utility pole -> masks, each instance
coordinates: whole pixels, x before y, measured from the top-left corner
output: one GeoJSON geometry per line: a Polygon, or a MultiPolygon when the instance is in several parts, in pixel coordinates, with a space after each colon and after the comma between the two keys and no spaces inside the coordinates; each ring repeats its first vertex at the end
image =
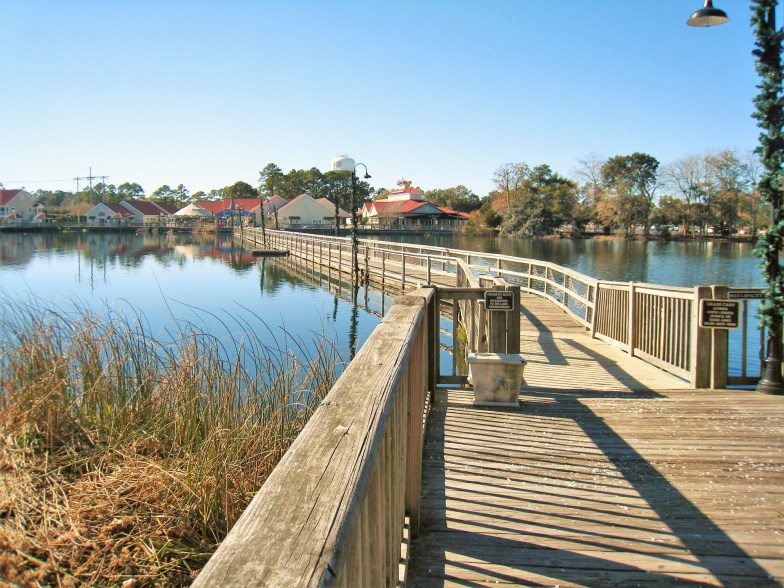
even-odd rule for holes
{"type": "Polygon", "coordinates": [[[105,184],[109,176],[93,176],[91,165],[89,168],[88,176],[73,178],[77,183],[77,194],[79,191],[79,182],[82,180],[87,180],[89,183],[89,190],[90,198],[89,203],[92,204],[93,184],[93,180],[96,179],[101,180],[101,182],[105,184]]]}

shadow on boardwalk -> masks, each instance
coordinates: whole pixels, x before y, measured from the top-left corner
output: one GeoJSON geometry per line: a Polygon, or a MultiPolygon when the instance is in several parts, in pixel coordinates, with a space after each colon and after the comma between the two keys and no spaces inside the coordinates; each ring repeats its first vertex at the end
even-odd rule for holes
{"type": "Polygon", "coordinates": [[[784,399],[751,392],[692,390],[683,382],[589,338],[583,330],[531,309],[522,318],[521,349],[527,360],[526,379],[529,385],[519,409],[473,408],[471,391],[439,389],[427,433],[420,537],[413,543],[408,586],[509,584],[531,586],[777,586],[784,580],[784,519],[781,508],[784,497],[784,399]]]}
{"type": "Polygon", "coordinates": [[[746,402],[760,402],[773,412],[766,426],[754,423],[756,411],[729,411],[702,391],[674,395],[640,392],[608,395],[539,390],[528,396],[521,410],[472,408],[469,392],[440,390],[427,437],[421,537],[414,542],[408,584],[412,586],[463,585],[494,582],[524,585],[574,585],[597,586],[675,585],[780,586],[784,540],[781,534],[782,462],[782,403],[748,392],[746,402]]]}

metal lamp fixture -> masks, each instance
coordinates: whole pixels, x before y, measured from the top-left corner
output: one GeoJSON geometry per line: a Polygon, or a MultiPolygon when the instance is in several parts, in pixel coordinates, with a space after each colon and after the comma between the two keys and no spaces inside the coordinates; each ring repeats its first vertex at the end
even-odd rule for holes
{"type": "MultiPolygon", "coordinates": [[[[774,312],[767,329],[766,356],[757,390],[769,394],[784,394],[784,383],[782,375],[782,332],[784,328],[780,314],[774,312]]],[[[760,7],[767,5],[767,18],[761,18],[756,33],[757,45],[763,49],[758,56],[758,64],[770,51],[774,56],[775,67],[781,70],[781,40],[777,32],[775,22],[775,8],[779,2],[765,3],[758,1],[760,7]]],[[[729,19],[724,11],[714,8],[711,0],[705,0],[704,8],[693,13],[686,23],[690,26],[699,27],[707,27],[726,23],[729,19]]],[[[769,289],[766,295],[769,304],[775,307],[776,303],[773,290],[775,284],[781,274],[781,269],[779,261],[780,245],[771,245],[773,250],[764,254],[763,264],[768,274],[769,289]]],[[[778,214],[782,205],[780,190],[773,190],[770,196],[770,226],[776,225],[780,218],[778,214]]],[[[763,132],[779,136],[781,130],[781,122],[760,122],[763,132]]],[[[777,94],[781,93],[781,80],[779,76],[777,94]]]]}
{"type": "MultiPolygon", "coordinates": [[[[358,205],[357,201],[356,186],[356,171],[357,167],[361,166],[365,169],[364,179],[370,179],[371,177],[364,163],[356,163],[355,160],[345,155],[336,157],[332,162],[331,167],[332,171],[350,171],[352,184],[351,200],[350,204],[352,225],[351,227],[352,259],[353,271],[355,279],[358,279],[359,274],[358,253],[358,249],[357,218],[356,209],[358,205]]],[[[337,197],[336,195],[336,228],[339,222],[338,215],[337,197]]],[[[336,229],[336,236],[338,233],[337,227],[336,229]]]]}
{"type": "Polygon", "coordinates": [[[695,27],[707,27],[724,24],[729,21],[729,19],[724,11],[714,8],[712,0],[705,0],[705,4],[703,8],[694,12],[687,21],[687,25],[695,27]]]}

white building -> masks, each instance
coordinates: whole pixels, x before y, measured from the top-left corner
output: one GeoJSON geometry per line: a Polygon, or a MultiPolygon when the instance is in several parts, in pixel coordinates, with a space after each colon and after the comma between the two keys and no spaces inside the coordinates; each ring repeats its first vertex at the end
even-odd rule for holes
{"type": "MultiPolygon", "coordinates": [[[[335,219],[335,205],[327,199],[316,200],[306,194],[302,194],[287,203],[277,211],[280,228],[317,228],[334,227],[335,219]]],[[[350,218],[350,214],[342,209],[338,209],[338,214],[342,225],[346,224],[346,219],[350,218]]]]}
{"type": "Polygon", "coordinates": [[[25,190],[19,189],[13,190],[0,190],[0,223],[4,218],[15,224],[27,222],[31,222],[38,211],[35,198],[25,190]]]}

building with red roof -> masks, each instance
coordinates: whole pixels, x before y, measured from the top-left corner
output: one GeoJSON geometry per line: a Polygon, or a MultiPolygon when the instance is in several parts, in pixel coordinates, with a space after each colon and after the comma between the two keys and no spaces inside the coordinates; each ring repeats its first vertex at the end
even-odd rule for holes
{"type": "Polygon", "coordinates": [[[0,191],[0,223],[4,218],[13,221],[13,224],[19,224],[25,222],[31,222],[35,214],[38,212],[35,198],[23,189],[18,189],[10,190],[4,189],[0,191]]]}
{"type": "Polygon", "coordinates": [[[239,211],[241,216],[246,216],[245,213],[248,213],[255,218],[255,223],[260,224],[262,219],[262,210],[265,219],[269,222],[269,219],[274,216],[276,210],[279,210],[287,204],[287,201],[279,195],[265,198],[243,198],[227,199],[215,201],[201,201],[197,202],[198,205],[211,213],[215,217],[228,217],[233,205],[235,211],[239,211]]]}
{"type": "Polygon", "coordinates": [[[161,223],[162,221],[167,222],[177,209],[163,202],[139,200],[124,200],[119,203],[99,203],[87,211],[86,216],[88,224],[97,225],[136,225],[141,226],[161,223]]]}
{"type": "Polygon", "coordinates": [[[400,180],[398,184],[400,188],[387,193],[386,198],[363,204],[361,211],[363,223],[370,228],[387,229],[432,230],[453,231],[461,227],[468,219],[468,215],[445,207],[440,207],[425,201],[423,192],[418,188],[411,187],[411,180],[400,180]]]}
{"type": "Polygon", "coordinates": [[[387,193],[384,200],[395,201],[411,200],[418,201],[422,201],[424,198],[424,194],[421,189],[411,186],[412,182],[409,180],[402,179],[397,182],[398,188],[387,193]]]}
{"type": "Polygon", "coordinates": [[[95,206],[86,212],[87,223],[93,225],[123,226],[129,224],[133,221],[133,214],[119,203],[100,203],[95,206]]]}

